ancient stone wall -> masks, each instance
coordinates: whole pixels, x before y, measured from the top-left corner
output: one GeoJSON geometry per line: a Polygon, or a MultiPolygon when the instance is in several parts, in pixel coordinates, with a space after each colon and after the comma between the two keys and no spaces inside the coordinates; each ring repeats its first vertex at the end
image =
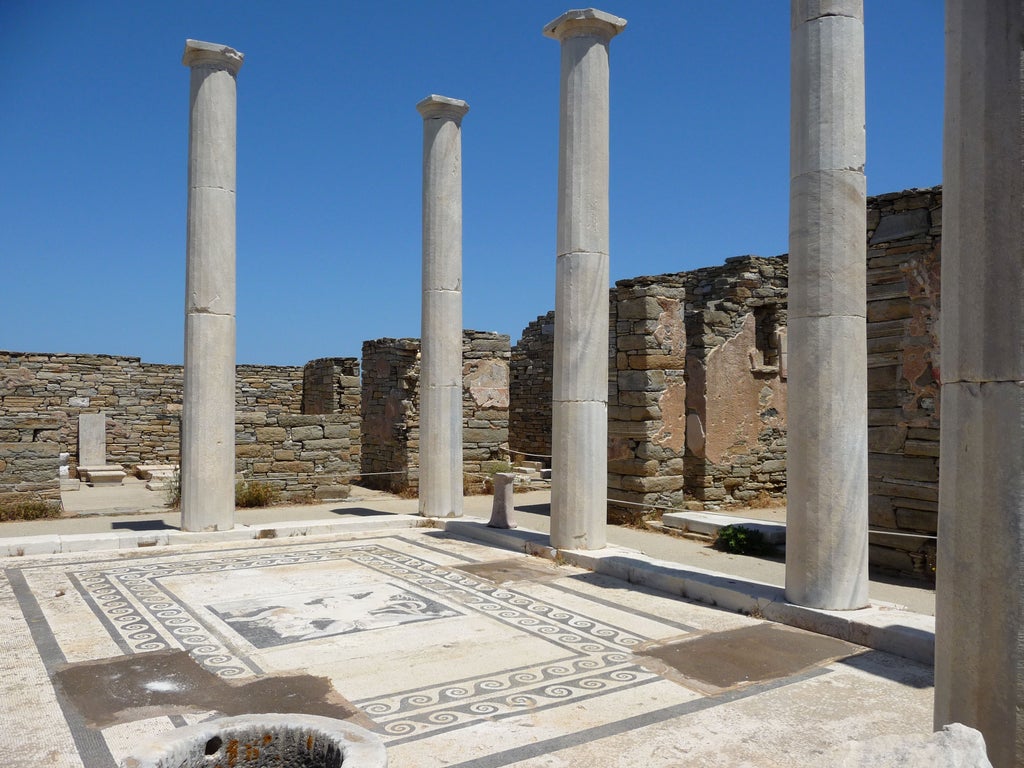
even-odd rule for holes
{"type": "MultiPolygon", "coordinates": [[[[399,493],[417,491],[419,472],[419,339],[380,339],[363,343],[362,440],[363,484],[399,493]]],[[[463,453],[466,491],[482,491],[488,462],[508,460],[509,339],[507,335],[467,330],[463,334],[463,453]]]]}
{"type": "Polygon", "coordinates": [[[353,409],[358,413],[360,401],[359,360],[355,358],[323,358],[307,362],[303,369],[302,404],[302,414],[331,414],[347,412],[353,409]]]}
{"type": "Polygon", "coordinates": [[[236,472],[246,480],[264,482],[276,488],[284,499],[339,499],[348,496],[353,476],[358,473],[360,447],[359,414],[299,414],[291,412],[258,411],[236,412],[236,472]]]}
{"type": "Polygon", "coordinates": [[[770,259],[746,256],[727,260],[725,265],[695,271],[618,281],[613,292],[613,376],[609,407],[609,506],[626,512],[648,506],[678,507],[688,498],[714,505],[783,495],[785,484],[784,452],[785,384],[783,357],[787,263],[784,257],[770,259]]]}
{"type": "Polygon", "coordinates": [[[362,348],[361,437],[361,457],[362,485],[397,493],[408,492],[415,493],[418,489],[419,410],[418,406],[419,340],[386,338],[363,342],[362,348]]]}
{"type": "Polygon", "coordinates": [[[463,444],[464,486],[468,493],[480,493],[487,490],[486,479],[494,468],[494,462],[507,462],[509,455],[509,397],[510,337],[503,334],[466,330],[463,335],[463,444]]]}
{"type": "MultiPolygon", "coordinates": [[[[70,453],[72,475],[77,465],[78,414],[101,411],[106,414],[107,462],[125,465],[178,463],[180,454],[180,425],[183,367],[146,363],[135,357],[0,352],[0,418],[42,418],[53,424],[53,438],[61,451],[70,453]]],[[[268,481],[280,490],[284,498],[298,498],[336,491],[358,467],[358,405],[335,418],[334,433],[338,434],[346,423],[348,436],[329,439],[349,441],[329,461],[319,456],[323,445],[312,448],[299,447],[278,421],[281,416],[301,413],[303,369],[296,367],[241,365],[236,367],[236,467],[248,479],[268,481]],[[283,463],[299,460],[286,471],[283,463]]],[[[358,386],[347,379],[339,397],[358,403],[358,386]]],[[[57,477],[57,461],[54,457],[52,476],[57,477]]]]}
{"type": "MultiPolygon", "coordinates": [[[[939,187],[881,195],[868,200],[868,299],[867,310],[868,362],[869,517],[871,527],[934,536],[937,530],[939,431],[939,330],[942,191],[939,187]]],[[[870,537],[871,562],[933,577],[935,542],[929,539],[875,534],[870,537]]]]}
{"type": "Polygon", "coordinates": [[[510,370],[509,416],[510,446],[512,453],[550,466],[551,446],[551,430],[552,376],[554,341],[554,312],[551,311],[532,322],[524,329],[518,343],[512,348],[510,370]]]}
{"type": "MultiPolygon", "coordinates": [[[[719,266],[676,274],[621,280],[612,291],[609,405],[609,498],[627,512],[634,504],[675,506],[692,501],[711,507],[783,497],[785,492],[786,336],[787,258],[736,257],[719,266]]],[[[867,260],[868,386],[870,522],[873,529],[935,537],[938,490],[939,383],[938,321],[940,305],[941,187],[888,194],[868,199],[867,260]]],[[[513,352],[510,400],[512,409],[510,445],[550,453],[550,384],[543,389],[536,380],[550,380],[555,314],[549,313],[528,326],[513,352]]],[[[871,563],[931,576],[934,540],[875,533],[871,537],[871,563]]]]}
{"type": "Polygon", "coordinates": [[[60,504],[60,484],[58,476],[60,445],[58,438],[58,420],[48,417],[34,417],[6,416],[0,418],[0,506],[10,501],[40,500],[60,504]]]}

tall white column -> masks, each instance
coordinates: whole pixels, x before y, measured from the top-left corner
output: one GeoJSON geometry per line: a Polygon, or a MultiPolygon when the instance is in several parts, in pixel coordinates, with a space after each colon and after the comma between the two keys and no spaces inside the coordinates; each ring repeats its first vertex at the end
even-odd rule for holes
{"type": "Polygon", "coordinates": [[[570,10],[544,27],[543,34],[561,42],[561,74],[554,366],[553,370],[551,544],[557,548],[594,549],[605,547],[607,508],[607,422],[609,303],[609,42],[627,26],[625,20],[596,9],[570,10]]]}
{"type": "Polygon", "coordinates": [[[419,512],[426,517],[461,517],[463,509],[462,402],[462,193],[461,120],[469,108],[466,102],[432,94],[416,105],[424,121],[422,217],[422,315],[420,393],[420,463],[419,512]]]}
{"type": "Polygon", "coordinates": [[[864,607],[868,599],[867,369],[866,334],[866,225],[864,46],[862,0],[793,0],[791,7],[791,157],[788,340],[789,359],[787,444],[788,490],[786,569],[786,599],[804,606],[838,610],[864,607]]]}
{"type": "Polygon", "coordinates": [[[236,80],[244,55],[226,46],[188,39],[182,63],[191,68],[184,385],[181,444],[181,493],[182,529],[191,531],[232,528],[234,515],[235,433],[235,350],[236,80]]]}
{"type": "Polygon", "coordinates": [[[1024,7],[1020,0],[947,0],[941,343],[941,438],[936,619],[935,726],[958,721],[982,731],[995,768],[1024,765],[1024,122],[1024,78],[1022,74],[1024,7]]]}

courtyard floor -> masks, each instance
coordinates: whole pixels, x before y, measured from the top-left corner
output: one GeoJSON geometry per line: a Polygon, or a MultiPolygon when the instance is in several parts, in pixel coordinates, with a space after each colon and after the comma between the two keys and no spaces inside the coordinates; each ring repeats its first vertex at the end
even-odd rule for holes
{"type": "MultiPolygon", "coordinates": [[[[391,768],[534,766],[796,766],[821,764],[824,753],[842,743],[886,734],[931,732],[932,669],[924,664],[826,636],[705,605],[549,559],[533,557],[462,534],[475,523],[435,528],[382,502],[333,506],[331,532],[239,540],[213,535],[199,543],[122,548],[9,557],[0,561],[0,694],[0,765],[111,768],[152,735],[214,716],[261,712],[304,712],[351,720],[378,733],[386,743],[391,768]]],[[[170,524],[155,514],[50,521],[63,532],[87,519],[99,530],[70,534],[109,543],[109,531],[154,532],[170,524]]],[[[0,526],[3,541],[39,539],[41,528],[0,526]]],[[[543,514],[528,497],[523,516],[543,514]]],[[[263,531],[278,531],[263,520],[253,521],[263,531]]]]}

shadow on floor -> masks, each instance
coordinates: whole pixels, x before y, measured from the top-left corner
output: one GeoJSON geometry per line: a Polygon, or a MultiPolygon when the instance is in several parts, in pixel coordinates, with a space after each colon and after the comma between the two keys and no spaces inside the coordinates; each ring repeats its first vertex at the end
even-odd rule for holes
{"type": "Polygon", "coordinates": [[[340,516],[370,517],[381,516],[387,516],[393,514],[389,512],[380,510],[376,510],[365,508],[355,507],[353,508],[339,508],[331,509],[330,513],[340,516]]]}
{"type": "MultiPolygon", "coordinates": [[[[871,650],[839,660],[839,663],[869,674],[896,682],[913,688],[924,689],[933,687],[933,670],[922,664],[876,650],[871,650]]],[[[916,629],[904,627],[907,632],[926,636],[929,634],[916,629]]]]}
{"type": "Polygon", "coordinates": [[[180,530],[180,526],[176,526],[159,519],[149,519],[143,520],[119,521],[111,523],[111,529],[116,530],[149,531],[180,530]]]}
{"type": "Polygon", "coordinates": [[[532,504],[530,505],[516,505],[515,509],[522,512],[541,515],[550,517],[550,504],[532,504]]]}

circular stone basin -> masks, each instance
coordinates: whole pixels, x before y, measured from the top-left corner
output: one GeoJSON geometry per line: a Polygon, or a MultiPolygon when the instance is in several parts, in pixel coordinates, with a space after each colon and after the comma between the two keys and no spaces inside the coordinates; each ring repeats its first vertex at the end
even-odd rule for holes
{"type": "Polygon", "coordinates": [[[120,763],[122,768],[387,768],[387,759],[383,742],[373,733],[344,721],[319,716],[291,714],[260,714],[215,719],[160,734],[120,763]]]}

